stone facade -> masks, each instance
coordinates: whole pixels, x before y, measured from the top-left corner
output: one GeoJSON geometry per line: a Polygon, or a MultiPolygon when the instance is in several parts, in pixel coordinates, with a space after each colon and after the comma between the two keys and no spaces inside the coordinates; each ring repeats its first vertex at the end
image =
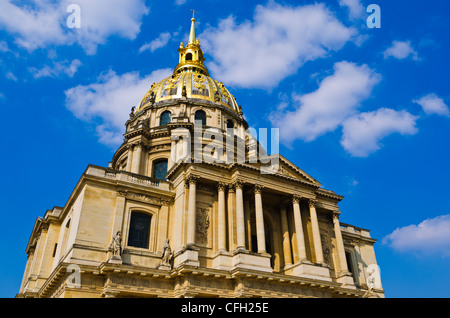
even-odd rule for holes
{"type": "Polygon", "coordinates": [[[224,86],[209,77],[198,40],[191,34],[189,45],[180,47],[180,62],[172,77],[152,86],[137,110],[133,109],[126,124],[125,140],[108,167],[88,166],[64,207],[55,207],[36,221],[26,251],[28,255],[23,281],[17,297],[281,297],[385,297],[378,274],[373,246],[376,241],[370,237],[369,231],[339,222],[340,213],[338,204],[344,197],[322,188],[318,181],[280,155],[266,157],[277,162],[276,169],[270,173],[263,173],[264,163],[251,161],[252,154],[264,152],[247,132],[248,126],[243,117],[242,109],[224,86]],[[223,151],[205,151],[217,140],[207,134],[207,128],[215,128],[225,138],[231,134],[234,144],[215,148],[223,151]],[[200,144],[195,142],[196,129],[194,123],[200,111],[205,115],[200,144]],[[195,162],[193,154],[198,150],[205,155],[201,163],[195,162]],[[232,160],[225,160],[230,146],[234,149],[232,160]],[[162,123],[163,113],[170,114],[170,121],[162,123]],[[162,170],[165,178],[157,177],[162,170]]]}

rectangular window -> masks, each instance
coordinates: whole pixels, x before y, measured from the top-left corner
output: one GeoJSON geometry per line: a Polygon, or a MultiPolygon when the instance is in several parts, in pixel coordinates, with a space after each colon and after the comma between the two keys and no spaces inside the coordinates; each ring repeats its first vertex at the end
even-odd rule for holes
{"type": "Polygon", "coordinates": [[[130,226],[129,231],[128,246],[149,249],[150,227],[151,219],[151,215],[144,213],[133,212],[131,216],[130,226]]]}

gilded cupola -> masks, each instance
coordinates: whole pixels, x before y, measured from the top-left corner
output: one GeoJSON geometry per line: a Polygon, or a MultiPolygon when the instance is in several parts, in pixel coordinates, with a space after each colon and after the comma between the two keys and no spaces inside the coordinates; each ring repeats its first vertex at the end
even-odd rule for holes
{"type": "Polygon", "coordinates": [[[192,99],[202,101],[207,101],[217,105],[218,104],[231,110],[241,118],[242,112],[234,97],[224,85],[224,84],[215,80],[209,76],[209,72],[204,63],[205,58],[200,45],[200,40],[196,38],[195,27],[195,18],[193,15],[191,22],[189,41],[186,46],[181,42],[179,49],[179,62],[171,76],[153,84],[137,108],[137,112],[151,105],[156,105],[160,102],[177,99],[192,99]]]}

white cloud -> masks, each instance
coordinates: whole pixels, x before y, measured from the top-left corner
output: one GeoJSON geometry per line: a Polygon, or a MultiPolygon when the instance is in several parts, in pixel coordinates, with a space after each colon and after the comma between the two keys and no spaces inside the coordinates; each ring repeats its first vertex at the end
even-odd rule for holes
{"type": "Polygon", "coordinates": [[[435,94],[430,94],[423,97],[418,100],[414,100],[413,102],[418,104],[421,105],[425,113],[429,115],[432,114],[436,114],[445,116],[450,117],[450,111],[447,105],[445,104],[443,99],[439,97],[435,94]]]}
{"type": "Polygon", "coordinates": [[[358,33],[356,29],[345,27],[324,4],[318,4],[296,7],[284,6],[271,2],[266,6],[258,5],[255,10],[253,21],[246,21],[237,25],[235,18],[231,16],[221,21],[217,27],[207,27],[205,31],[199,35],[206,52],[212,56],[214,60],[206,64],[213,73],[220,75],[221,80],[229,84],[244,87],[272,88],[289,75],[295,74],[305,62],[325,57],[332,51],[339,50],[358,33]]]}
{"type": "Polygon", "coordinates": [[[171,34],[169,32],[165,32],[165,33],[160,34],[160,36],[154,40],[149,43],[144,44],[139,50],[139,54],[147,50],[154,52],[154,51],[167,45],[167,44],[171,38],[171,34]]]}
{"type": "Polygon", "coordinates": [[[6,41],[0,41],[0,52],[9,52],[10,50],[6,41]]]}
{"type": "Polygon", "coordinates": [[[9,71],[5,73],[5,77],[8,79],[12,80],[13,81],[18,81],[17,77],[11,72],[13,71],[9,71]]]}
{"type": "Polygon", "coordinates": [[[364,6],[360,3],[360,0],[339,0],[339,5],[343,7],[347,7],[349,11],[349,18],[352,19],[356,19],[360,18],[364,16],[365,10],[364,6]]]}
{"type": "Polygon", "coordinates": [[[144,0],[77,0],[76,2],[81,8],[81,29],[68,29],[66,21],[70,14],[66,10],[69,4],[73,4],[73,0],[64,0],[59,2],[44,0],[33,0],[31,5],[17,5],[11,0],[0,1],[0,26],[14,36],[16,44],[30,51],[54,45],[69,45],[76,43],[85,49],[88,54],[95,54],[98,45],[104,44],[109,36],[116,35],[132,40],[140,33],[141,18],[149,12],[144,0]]]}
{"type": "Polygon", "coordinates": [[[301,139],[307,141],[312,141],[324,134],[335,130],[348,118],[356,113],[361,102],[370,96],[373,88],[380,80],[380,76],[366,65],[359,66],[353,63],[345,61],[334,64],[334,74],[327,77],[321,82],[319,87],[316,91],[303,95],[294,95],[295,111],[287,111],[275,112],[271,114],[271,120],[273,125],[280,128],[280,138],[283,142],[288,144],[297,139],[301,139]]]}
{"type": "Polygon", "coordinates": [[[413,48],[410,41],[393,41],[392,46],[386,49],[383,54],[385,59],[390,58],[388,57],[393,57],[397,59],[405,59],[411,56],[413,60],[419,60],[418,54],[413,48]]]}
{"type": "Polygon", "coordinates": [[[46,77],[59,77],[65,75],[71,78],[76,73],[78,69],[82,64],[77,58],[71,62],[66,61],[58,62],[53,62],[53,66],[45,65],[42,69],[38,69],[33,67],[29,69],[35,79],[46,77]]]}
{"type": "Polygon", "coordinates": [[[152,82],[157,82],[170,75],[173,71],[169,69],[155,70],[149,75],[143,77],[137,72],[131,72],[120,75],[111,70],[97,78],[97,82],[87,85],[80,85],[66,91],[66,106],[77,118],[95,125],[100,142],[106,145],[115,146],[119,145],[123,141],[124,125],[128,118],[131,108],[139,103],[151,86],[152,82]]]}
{"type": "Polygon", "coordinates": [[[182,5],[186,3],[188,1],[186,0],[175,0],[176,5],[182,5]]]}
{"type": "Polygon", "coordinates": [[[383,243],[387,244],[397,251],[406,252],[413,252],[424,255],[437,254],[446,257],[450,256],[450,215],[443,215],[432,219],[428,219],[417,225],[411,225],[399,228],[398,228],[390,234],[383,238],[383,243]]]}
{"type": "Polygon", "coordinates": [[[406,111],[397,111],[385,108],[381,108],[376,111],[363,113],[359,114],[348,119],[343,123],[343,135],[341,141],[341,145],[352,155],[356,157],[366,157],[370,154],[380,149],[380,141],[387,136],[396,133],[400,133],[404,135],[412,135],[417,133],[416,122],[418,117],[414,116],[406,111]]]}

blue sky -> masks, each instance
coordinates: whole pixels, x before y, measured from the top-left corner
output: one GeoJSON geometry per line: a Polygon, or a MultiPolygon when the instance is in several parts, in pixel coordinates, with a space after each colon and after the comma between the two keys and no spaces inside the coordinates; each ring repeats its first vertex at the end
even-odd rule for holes
{"type": "Polygon", "coordinates": [[[136,105],[153,83],[170,74],[178,61],[178,48],[181,41],[187,41],[192,8],[197,11],[197,30],[212,78],[225,83],[235,96],[251,126],[257,128],[280,128],[280,153],[322,183],[324,187],[346,196],[340,205],[342,222],[369,229],[378,242],[375,247],[386,297],[450,297],[450,202],[448,194],[450,150],[449,36],[449,1],[362,0],[296,1],[175,0],[169,1],[120,0],[6,1],[0,2],[0,122],[3,129],[1,165],[3,177],[1,193],[2,217],[0,232],[0,297],[13,297],[18,292],[26,260],[25,250],[35,219],[54,206],[63,206],[88,164],[107,166],[122,139],[123,128],[131,107],[136,105]],[[81,10],[81,29],[70,29],[67,25],[67,6],[77,3],[81,10]],[[381,10],[381,28],[367,28],[368,4],[378,4],[381,10]]]}

